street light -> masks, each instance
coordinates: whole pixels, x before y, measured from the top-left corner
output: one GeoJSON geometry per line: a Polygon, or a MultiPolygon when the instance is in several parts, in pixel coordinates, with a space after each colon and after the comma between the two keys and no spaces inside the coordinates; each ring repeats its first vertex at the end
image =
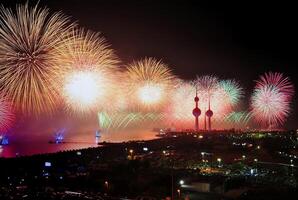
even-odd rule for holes
{"type": "Polygon", "coordinates": [[[180,189],[177,189],[178,196],[180,199],[181,193],[180,189]]]}
{"type": "Polygon", "coordinates": [[[105,190],[104,195],[107,196],[109,189],[109,182],[107,180],[104,182],[104,186],[105,190]]]}
{"type": "Polygon", "coordinates": [[[135,150],[131,149],[127,152],[129,153],[127,158],[130,160],[134,160],[133,155],[134,151],[135,150]]]}
{"type": "Polygon", "coordinates": [[[258,160],[259,159],[255,158],[254,161],[256,165],[256,175],[258,172],[258,168],[257,164],[258,160]]]}
{"type": "Polygon", "coordinates": [[[184,183],[184,180],[180,180],[179,183],[181,185],[185,184],[184,183]]]}
{"type": "Polygon", "coordinates": [[[291,165],[290,163],[291,169],[291,175],[293,175],[293,167],[294,169],[293,159],[291,159],[290,161],[291,165]]]}
{"type": "Polygon", "coordinates": [[[148,147],[143,147],[143,151],[148,151],[148,147]]]}
{"type": "Polygon", "coordinates": [[[106,182],[104,183],[107,190],[108,190],[109,186],[109,185],[108,181],[104,181],[106,182]]]}
{"type": "Polygon", "coordinates": [[[217,158],[218,166],[219,167],[221,167],[221,163],[222,159],[221,158],[217,158]]]}
{"type": "Polygon", "coordinates": [[[201,152],[202,160],[202,162],[205,162],[205,152],[201,152]]]}

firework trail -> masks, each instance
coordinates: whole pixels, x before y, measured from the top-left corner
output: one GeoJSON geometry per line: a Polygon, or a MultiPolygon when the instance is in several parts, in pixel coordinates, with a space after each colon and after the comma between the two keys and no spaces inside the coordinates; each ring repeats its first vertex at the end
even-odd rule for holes
{"type": "Polygon", "coordinates": [[[109,113],[105,112],[102,112],[98,113],[99,124],[100,128],[106,131],[118,130],[125,129],[144,128],[145,127],[147,128],[152,126],[163,125],[160,123],[163,118],[162,114],[158,113],[147,113],[133,112],[129,113],[125,112],[116,112],[118,113],[113,112],[109,113]]]}
{"type": "Polygon", "coordinates": [[[27,4],[23,5],[17,5],[16,12],[3,7],[0,8],[0,90],[11,99],[13,106],[20,112],[27,115],[32,115],[36,116],[42,113],[52,113],[57,102],[58,91],[53,86],[56,81],[54,78],[60,69],[57,65],[56,56],[57,52],[55,48],[65,41],[65,36],[74,25],[70,23],[69,19],[59,12],[50,15],[48,9],[35,7],[30,8],[27,4]]]}
{"type": "Polygon", "coordinates": [[[259,88],[266,87],[269,85],[276,87],[277,87],[280,92],[284,94],[290,99],[291,99],[294,94],[294,87],[291,83],[289,77],[283,77],[285,76],[281,73],[277,73],[269,72],[270,73],[266,73],[262,76],[260,76],[260,80],[257,81],[257,85],[256,88],[259,88]]]}
{"type": "Polygon", "coordinates": [[[4,96],[0,95],[0,133],[4,133],[9,130],[12,126],[15,120],[15,116],[12,109],[11,105],[4,96]]]}
{"type": "Polygon", "coordinates": [[[264,128],[273,128],[283,124],[288,116],[290,112],[290,106],[291,100],[294,94],[294,88],[290,81],[288,77],[284,77],[282,73],[273,73],[271,72],[259,77],[261,78],[255,83],[257,83],[252,95],[250,104],[251,108],[252,116],[255,120],[257,122],[264,128]]]}
{"type": "Polygon", "coordinates": [[[59,46],[59,52],[57,56],[60,63],[59,64],[64,66],[67,70],[80,69],[95,69],[104,71],[113,70],[117,70],[119,62],[119,60],[115,53],[113,49],[111,49],[110,45],[103,36],[99,33],[94,32],[82,29],[77,29],[75,28],[68,34],[69,40],[59,46]]]}
{"type": "Polygon", "coordinates": [[[197,89],[200,95],[204,95],[206,94],[208,96],[212,96],[214,92],[219,86],[219,80],[216,76],[210,75],[206,75],[204,76],[198,76],[197,78],[193,83],[197,89]]]}
{"type": "Polygon", "coordinates": [[[240,128],[245,128],[247,126],[251,119],[251,113],[249,112],[242,111],[238,112],[234,111],[226,115],[225,116],[224,118],[226,122],[231,123],[231,124],[234,128],[236,126],[240,128]]]}

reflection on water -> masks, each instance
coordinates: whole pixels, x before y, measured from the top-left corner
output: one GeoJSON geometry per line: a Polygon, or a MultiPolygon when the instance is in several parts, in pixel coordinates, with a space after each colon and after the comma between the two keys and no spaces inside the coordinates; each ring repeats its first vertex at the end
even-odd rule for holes
{"type": "MultiPolygon", "coordinates": [[[[78,149],[91,147],[95,147],[97,146],[96,142],[95,131],[89,130],[87,131],[80,131],[75,133],[70,131],[65,134],[64,139],[65,143],[61,144],[53,144],[49,143],[50,140],[54,140],[54,136],[53,132],[48,132],[40,134],[26,134],[10,135],[10,145],[0,146],[0,157],[11,157],[29,155],[37,154],[50,153],[61,151],[78,149]]],[[[129,131],[121,131],[105,133],[106,132],[101,133],[100,141],[117,142],[132,140],[147,140],[155,138],[155,132],[143,130],[133,130],[129,131]]]]}

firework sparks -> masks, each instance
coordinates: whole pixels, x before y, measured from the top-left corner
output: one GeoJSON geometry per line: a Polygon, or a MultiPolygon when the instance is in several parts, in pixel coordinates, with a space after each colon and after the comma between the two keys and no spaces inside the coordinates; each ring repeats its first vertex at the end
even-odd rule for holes
{"type": "Polygon", "coordinates": [[[17,110],[27,115],[38,115],[42,113],[51,113],[54,109],[57,100],[58,92],[53,86],[56,80],[54,80],[55,74],[59,73],[60,68],[57,68],[55,56],[57,52],[54,48],[64,41],[64,33],[68,33],[73,24],[65,16],[60,13],[49,14],[48,9],[41,9],[37,7],[30,8],[26,4],[16,6],[16,14],[10,9],[0,7],[0,83],[2,92],[6,94],[12,101],[17,110]]]}
{"type": "Polygon", "coordinates": [[[123,129],[132,128],[139,128],[148,127],[152,125],[157,126],[156,122],[158,123],[163,118],[162,114],[158,113],[142,113],[136,112],[138,113],[130,112],[132,113],[120,112],[115,113],[100,112],[98,115],[99,122],[99,126],[106,131],[123,129]]]}
{"type": "Polygon", "coordinates": [[[68,70],[79,69],[90,69],[95,68],[99,70],[111,73],[112,70],[117,70],[119,62],[119,60],[115,54],[113,49],[111,49],[109,44],[103,36],[99,33],[83,30],[85,29],[73,29],[68,36],[69,40],[61,45],[57,48],[59,52],[57,56],[58,61],[60,66],[62,66],[68,70]]]}
{"type": "Polygon", "coordinates": [[[245,126],[249,123],[251,118],[251,113],[249,112],[245,112],[243,111],[237,112],[234,111],[230,113],[225,116],[225,120],[228,122],[233,124],[233,127],[236,123],[237,124],[241,126],[245,126]]]}
{"type": "Polygon", "coordinates": [[[13,112],[12,113],[12,109],[11,105],[4,96],[0,95],[0,133],[1,133],[5,132],[9,130],[13,124],[15,119],[15,116],[13,112]]]}
{"type": "Polygon", "coordinates": [[[139,99],[145,104],[154,104],[158,102],[161,98],[162,96],[163,88],[157,84],[147,84],[140,88],[139,87],[138,95],[139,99]]]}
{"type": "Polygon", "coordinates": [[[195,89],[194,85],[188,82],[180,82],[180,83],[175,89],[172,96],[172,101],[170,102],[170,106],[168,107],[168,111],[171,118],[176,121],[184,122],[189,121],[193,121],[193,116],[192,111],[194,107],[194,101],[193,101],[195,93],[195,89]]]}
{"type": "Polygon", "coordinates": [[[199,118],[199,122],[201,125],[205,124],[205,114],[209,107],[209,100],[210,102],[210,107],[214,114],[212,117],[215,127],[222,127],[226,121],[225,116],[234,110],[234,106],[237,106],[243,93],[242,89],[237,81],[233,80],[219,80],[217,77],[208,75],[199,77],[195,80],[190,82],[182,82],[175,88],[172,96],[172,100],[169,107],[165,112],[169,115],[170,120],[169,121],[170,123],[178,125],[180,127],[190,127],[193,122],[193,118],[192,111],[195,105],[193,100],[196,92],[195,92],[197,87],[199,102],[199,107],[203,113],[199,118]]]}
{"type": "MultiPolygon", "coordinates": [[[[209,107],[209,102],[210,104],[210,108],[213,112],[214,113],[213,120],[222,120],[224,115],[229,112],[231,111],[232,107],[231,101],[229,93],[225,90],[225,88],[221,86],[220,82],[221,82],[217,77],[213,76],[205,75],[207,76],[196,77],[198,78],[194,81],[194,85],[197,87],[198,91],[198,95],[200,99],[199,104],[199,106],[203,112],[206,112],[209,107]]],[[[203,120],[203,116],[201,119],[203,120]]]]}
{"type": "Polygon", "coordinates": [[[260,80],[258,80],[251,99],[251,103],[252,115],[256,121],[264,127],[269,128],[276,127],[284,123],[290,111],[290,105],[292,97],[294,93],[294,89],[288,77],[284,77],[282,73],[269,73],[260,77],[260,80]]]}
{"type": "Polygon", "coordinates": [[[290,81],[291,80],[287,77],[283,77],[285,76],[281,73],[276,73],[270,72],[264,74],[266,75],[260,76],[260,80],[257,81],[257,88],[267,87],[269,85],[276,87],[280,92],[284,94],[290,99],[291,99],[294,94],[294,88],[290,81]]]}
{"type": "Polygon", "coordinates": [[[233,80],[221,80],[219,83],[220,86],[228,96],[230,100],[230,102],[234,105],[236,105],[240,100],[243,97],[244,93],[243,89],[237,81],[233,80]]]}
{"type": "Polygon", "coordinates": [[[134,106],[142,109],[147,108],[154,109],[159,108],[167,102],[167,95],[169,94],[171,87],[173,87],[175,78],[172,74],[168,66],[164,64],[160,61],[158,61],[152,58],[147,58],[137,62],[134,62],[128,66],[127,70],[127,74],[128,82],[127,84],[128,94],[133,97],[137,97],[137,99],[130,99],[130,101],[134,106]]]}
{"type": "Polygon", "coordinates": [[[101,98],[105,92],[104,81],[103,77],[100,77],[99,74],[94,73],[87,71],[74,71],[74,72],[70,74],[65,83],[63,93],[65,95],[66,99],[68,105],[72,105],[72,107],[79,111],[86,110],[92,110],[101,101],[101,98]]]}
{"type": "Polygon", "coordinates": [[[74,30],[71,39],[71,41],[62,45],[58,56],[61,63],[65,68],[65,72],[62,76],[64,88],[61,92],[65,100],[68,110],[71,111],[85,113],[95,111],[104,107],[107,108],[113,106],[109,101],[109,97],[117,94],[117,89],[113,81],[115,79],[117,72],[117,65],[119,62],[112,49],[110,49],[105,39],[98,34],[80,29],[81,30],[74,30]]]}

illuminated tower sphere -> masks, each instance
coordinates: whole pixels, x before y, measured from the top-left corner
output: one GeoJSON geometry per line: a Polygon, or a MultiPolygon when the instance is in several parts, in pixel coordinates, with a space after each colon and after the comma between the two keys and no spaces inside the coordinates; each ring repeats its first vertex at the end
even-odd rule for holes
{"type": "Polygon", "coordinates": [[[195,102],[198,102],[199,101],[199,97],[197,95],[194,99],[195,102]]]}
{"type": "Polygon", "coordinates": [[[198,108],[198,103],[199,99],[197,95],[197,91],[196,93],[196,97],[194,99],[196,107],[192,110],[194,111],[192,112],[195,117],[195,130],[198,131],[199,129],[199,121],[198,119],[201,114],[201,110],[198,108]]]}
{"type": "Polygon", "coordinates": [[[205,112],[207,113],[205,113],[208,118],[208,128],[210,132],[211,130],[211,117],[213,116],[213,112],[210,108],[210,99],[209,101],[209,109],[205,112]]]}
{"type": "Polygon", "coordinates": [[[210,118],[213,116],[213,111],[209,109],[209,110],[206,111],[206,116],[210,118]]]}
{"type": "Polygon", "coordinates": [[[193,114],[195,117],[199,117],[201,114],[201,110],[197,107],[193,109],[193,114]]]}

